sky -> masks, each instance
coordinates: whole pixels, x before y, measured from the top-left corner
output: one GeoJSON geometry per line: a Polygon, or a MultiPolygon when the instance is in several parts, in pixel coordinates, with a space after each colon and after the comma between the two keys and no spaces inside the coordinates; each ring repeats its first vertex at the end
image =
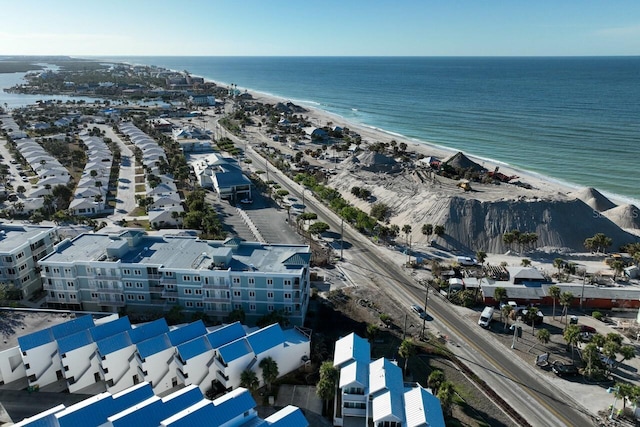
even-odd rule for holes
{"type": "Polygon", "coordinates": [[[3,17],[0,29],[0,55],[141,56],[398,56],[591,56],[640,54],[640,0],[324,0],[320,1],[304,0],[111,0],[104,2],[85,0],[0,0],[0,11],[3,17]]]}

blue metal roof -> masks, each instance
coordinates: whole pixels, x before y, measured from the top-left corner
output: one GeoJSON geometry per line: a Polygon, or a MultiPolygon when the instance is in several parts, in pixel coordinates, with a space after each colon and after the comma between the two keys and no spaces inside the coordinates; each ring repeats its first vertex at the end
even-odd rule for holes
{"type": "Polygon", "coordinates": [[[58,347],[59,352],[61,355],[82,347],[86,346],[93,342],[93,340],[88,330],[84,330],[75,334],[62,338],[57,341],[58,347]]]}
{"type": "Polygon", "coordinates": [[[172,344],[172,345],[176,346],[183,343],[193,339],[207,334],[206,328],[201,320],[197,321],[189,324],[169,332],[168,336],[172,344]]]}
{"type": "Polygon", "coordinates": [[[96,342],[108,337],[115,335],[122,332],[131,330],[131,325],[127,316],[125,316],[113,321],[108,322],[104,324],[96,326],[90,329],[90,332],[93,338],[96,342]]]}
{"type": "Polygon", "coordinates": [[[275,346],[284,343],[285,338],[284,334],[279,324],[276,323],[259,330],[247,336],[247,340],[255,354],[258,355],[275,346]]]}
{"type": "Polygon", "coordinates": [[[160,420],[160,421],[166,417],[162,402],[159,398],[155,399],[151,398],[146,401],[141,403],[140,407],[133,411],[129,408],[125,409],[126,414],[118,413],[110,417],[111,426],[113,427],[148,426],[161,424],[156,420],[160,420]]]}
{"type": "Polygon", "coordinates": [[[85,315],[61,324],[51,327],[52,332],[54,337],[57,339],[94,327],[94,323],[92,315],[85,315]]]}
{"type": "Polygon", "coordinates": [[[270,427],[308,427],[309,423],[299,408],[292,406],[287,406],[276,413],[270,416],[266,420],[270,427]]]}
{"type": "Polygon", "coordinates": [[[157,336],[138,343],[137,346],[138,352],[143,359],[167,349],[173,347],[169,339],[165,333],[161,335],[157,336]]]}
{"type": "Polygon", "coordinates": [[[52,342],[54,338],[50,328],[38,331],[32,333],[18,338],[18,343],[22,351],[27,351],[41,346],[48,343],[52,342]]]}
{"type": "Polygon", "coordinates": [[[220,426],[225,424],[234,418],[254,408],[256,404],[249,391],[245,389],[237,389],[213,401],[212,403],[200,405],[172,422],[167,423],[167,427],[192,427],[196,425],[208,426],[213,425],[220,426]]]}
{"type": "Polygon", "coordinates": [[[107,418],[141,402],[153,396],[153,391],[148,383],[142,383],[137,386],[133,386],[118,394],[113,396],[106,392],[80,402],[67,408],[56,415],[60,427],[97,427],[107,422],[107,418]]]}
{"type": "Polygon", "coordinates": [[[222,346],[245,336],[246,332],[240,322],[236,322],[222,327],[206,335],[212,347],[212,348],[216,349],[222,346]]]}
{"type": "Polygon", "coordinates": [[[194,357],[204,353],[212,349],[211,345],[206,337],[203,336],[177,346],[177,350],[183,360],[186,361],[194,357]]]}
{"type": "Polygon", "coordinates": [[[117,351],[132,345],[131,340],[129,336],[126,332],[122,332],[116,335],[108,337],[102,340],[97,342],[98,352],[99,350],[100,355],[105,356],[109,354],[117,351]]]}
{"type": "Polygon", "coordinates": [[[133,328],[129,331],[129,335],[133,343],[138,343],[160,335],[169,332],[169,329],[166,322],[165,318],[161,318],[156,320],[137,327],[133,328]]]}
{"type": "Polygon", "coordinates": [[[225,345],[219,348],[218,352],[226,364],[248,354],[252,353],[251,349],[245,338],[243,338],[230,343],[225,345]]]}

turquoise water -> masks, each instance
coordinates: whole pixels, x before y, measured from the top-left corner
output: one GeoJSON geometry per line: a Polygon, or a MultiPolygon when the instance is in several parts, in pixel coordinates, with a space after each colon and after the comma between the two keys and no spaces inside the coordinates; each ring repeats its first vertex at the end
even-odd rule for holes
{"type": "Polygon", "coordinates": [[[479,157],[494,160],[578,186],[593,186],[608,194],[632,201],[640,200],[640,175],[637,171],[637,151],[640,142],[640,57],[533,58],[309,57],[122,57],[107,59],[139,64],[157,65],[176,70],[186,70],[214,81],[271,94],[338,114],[346,120],[381,129],[421,141],[461,150],[479,157]]]}

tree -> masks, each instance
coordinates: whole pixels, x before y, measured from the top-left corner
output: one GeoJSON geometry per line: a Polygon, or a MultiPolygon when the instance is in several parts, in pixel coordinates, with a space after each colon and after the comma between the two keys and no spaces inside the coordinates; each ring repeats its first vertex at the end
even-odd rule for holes
{"type": "Polygon", "coordinates": [[[536,319],[538,316],[538,308],[534,307],[529,307],[527,310],[526,317],[526,321],[531,323],[532,329],[532,336],[535,332],[535,323],[536,319]]]}
{"type": "Polygon", "coordinates": [[[614,275],[613,280],[616,281],[618,276],[622,274],[624,271],[624,267],[625,267],[624,263],[620,260],[615,260],[610,263],[610,267],[614,270],[614,275]]]}
{"type": "Polygon", "coordinates": [[[440,401],[445,418],[451,414],[451,407],[453,402],[455,390],[453,384],[448,381],[444,381],[440,386],[437,395],[437,397],[440,401]]]}
{"type": "Polygon", "coordinates": [[[433,235],[433,230],[434,228],[432,224],[426,223],[428,224],[423,224],[421,230],[422,234],[425,235],[430,236],[432,233],[433,235]]]}
{"type": "Polygon", "coordinates": [[[599,376],[603,372],[600,368],[600,355],[597,344],[590,342],[585,347],[582,352],[582,358],[585,364],[583,372],[585,377],[590,378],[595,378],[599,376]]]}
{"type": "Polygon", "coordinates": [[[574,296],[571,292],[565,291],[560,296],[560,303],[563,307],[563,310],[562,315],[564,315],[565,319],[565,327],[567,323],[568,308],[571,304],[573,300],[574,296]]]}
{"type": "Polygon", "coordinates": [[[438,236],[440,237],[445,234],[445,227],[442,225],[436,225],[434,228],[434,233],[438,236]]]}
{"type": "Polygon", "coordinates": [[[629,345],[624,345],[619,348],[618,352],[621,354],[622,358],[619,362],[617,362],[616,366],[619,366],[623,361],[628,360],[635,358],[636,354],[635,348],[633,346],[629,345]]]}
{"type": "MultiPolygon", "coordinates": [[[[550,333],[547,329],[543,328],[541,328],[536,335],[538,342],[539,342],[545,345],[549,343],[550,339],[550,333]]],[[[535,344],[528,350],[530,351],[534,348],[537,343],[533,343],[535,344]]]]}
{"type": "Polygon", "coordinates": [[[439,389],[441,385],[445,380],[444,373],[440,370],[433,370],[430,374],[427,381],[427,385],[431,388],[433,395],[437,395],[439,389]]]}
{"type": "Polygon", "coordinates": [[[377,325],[375,324],[368,324],[367,327],[367,336],[370,342],[373,343],[376,337],[379,333],[379,329],[377,325]]]}
{"type": "Polygon", "coordinates": [[[386,205],[382,203],[374,203],[371,208],[370,215],[375,218],[379,221],[383,221],[389,216],[390,212],[390,208],[386,205]]]}
{"type": "Polygon", "coordinates": [[[555,320],[556,300],[560,297],[561,291],[561,290],[558,286],[554,285],[553,285],[548,288],[549,295],[552,297],[553,301],[553,319],[555,320]]]}
{"type": "Polygon", "coordinates": [[[102,195],[98,195],[100,194],[94,196],[94,200],[97,204],[98,202],[99,210],[102,210],[101,201],[102,203],[103,199],[102,195]]]}
{"type": "Polygon", "coordinates": [[[504,316],[505,322],[504,327],[505,331],[508,327],[508,322],[511,314],[513,310],[513,308],[510,304],[506,304],[502,306],[501,311],[501,316],[504,316]]]}
{"type": "Polygon", "coordinates": [[[316,394],[325,402],[324,408],[326,414],[326,409],[329,401],[331,401],[335,396],[339,374],[332,361],[326,361],[320,366],[319,375],[319,380],[316,386],[316,394]]]}
{"type": "Polygon", "coordinates": [[[330,229],[329,225],[323,222],[317,222],[308,227],[310,228],[307,230],[312,234],[321,234],[325,232],[330,229]]]}
{"type": "Polygon", "coordinates": [[[19,185],[16,189],[17,192],[21,195],[22,195],[26,192],[26,188],[22,185],[19,185]]]}
{"type": "Polygon", "coordinates": [[[570,325],[564,330],[563,337],[569,346],[571,346],[572,354],[572,361],[574,357],[574,351],[575,345],[579,342],[580,338],[580,332],[581,334],[580,328],[576,325],[570,325]]]}
{"type": "Polygon", "coordinates": [[[262,370],[262,377],[264,382],[267,386],[268,390],[271,391],[271,384],[279,377],[279,372],[277,362],[270,357],[266,357],[260,361],[259,366],[262,370]]]}
{"type": "Polygon", "coordinates": [[[504,302],[507,298],[507,290],[503,287],[496,287],[494,291],[494,300],[498,302],[504,302]]]}
{"type": "Polygon", "coordinates": [[[521,266],[526,267],[530,267],[531,265],[531,261],[532,260],[525,258],[521,260],[521,266]]]}
{"type": "Polygon", "coordinates": [[[399,348],[399,354],[404,360],[404,367],[403,372],[406,374],[407,367],[409,358],[416,354],[416,349],[415,345],[412,340],[408,339],[404,339],[399,348]]]}
{"type": "Polygon", "coordinates": [[[487,256],[487,254],[485,251],[479,250],[480,251],[476,251],[476,258],[478,262],[482,265],[483,265],[486,260],[487,256]]]}
{"type": "Polygon", "coordinates": [[[255,372],[249,369],[245,369],[241,374],[240,379],[240,386],[246,388],[252,392],[259,388],[259,381],[257,376],[255,372]]]}
{"type": "Polygon", "coordinates": [[[555,258],[553,261],[553,265],[558,271],[558,277],[560,277],[561,273],[561,269],[562,269],[565,263],[563,259],[561,258],[555,258]]]}

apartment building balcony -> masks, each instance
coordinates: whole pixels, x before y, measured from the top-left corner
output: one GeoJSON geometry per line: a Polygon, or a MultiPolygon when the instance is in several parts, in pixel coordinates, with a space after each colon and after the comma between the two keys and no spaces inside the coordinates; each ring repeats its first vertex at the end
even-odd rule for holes
{"type": "Polygon", "coordinates": [[[165,278],[167,278],[161,274],[147,274],[147,278],[153,280],[161,280],[165,278]]]}
{"type": "Polygon", "coordinates": [[[122,277],[120,276],[114,275],[99,274],[95,275],[94,279],[99,280],[111,280],[118,281],[122,280],[122,277]]]}
{"type": "Polygon", "coordinates": [[[182,384],[187,384],[188,382],[188,373],[184,373],[181,369],[177,368],[176,371],[177,376],[180,382],[184,383],[182,384]]]}
{"type": "Polygon", "coordinates": [[[149,286],[149,292],[157,293],[161,293],[163,292],[165,288],[162,286],[149,286]]]}
{"type": "Polygon", "coordinates": [[[232,300],[231,299],[226,297],[210,296],[204,296],[203,299],[204,302],[215,303],[228,303],[232,300]]]}
{"type": "Polygon", "coordinates": [[[58,285],[58,286],[54,284],[43,283],[43,289],[46,291],[51,291],[51,290],[55,291],[64,290],[63,286],[62,285],[58,285]]]}
{"type": "Polygon", "coordinates": [[[160,279],[162,283],[167,284],[175,284],[177,283],[177,279],[176,277],[172,277],[162,276],[160,279]]]}
{"type": "Polygon", "coordinates": [[[123,307],[125,304],[124,300],[120,300],[110,299],[99,297],[98,302],[100,305],[116,307],[123,307]]]}
{"type": "Polygon", "coordinates": [[[202,286],[203,289],[223,290],[228,290],[229,288],[229,284],[221,284],[203,283],[202,286]]]}
{"type": "Polygon", "coordinates": [[[162,295],[161,293],[162,298],[177,298],[178,296],[178,291],[176,290],[169,290],[165,288],[165,289],[162,290],[162,295]]]}
{"type": "Polygon", "coordinates": [[[342,410],[343,416],[361,417],[365,417],[366,415],[366,409],[352,408],[343,407],[342,410]]]}
{"type": "Polygon", "coordinates": [[[99,286],[95,288],[96,291],[100,293],[117,294],[121,294],[124,292],[123,288],[107,287],[104,286],[102,287],[99,286]]]}
{"type": "Polygon", "coordinates": [[[145,371],[139,366],[137,366],[137,369],[138,377],[142,379],[145,379],[147,375],[147,371],[145,371]]]}
{"type": "Polygon", "coordinates": [[[216,373],[216,378],[226,389],[228,386],[229,376],[225,375],[219,370],[217,370],[216,373]]]}

